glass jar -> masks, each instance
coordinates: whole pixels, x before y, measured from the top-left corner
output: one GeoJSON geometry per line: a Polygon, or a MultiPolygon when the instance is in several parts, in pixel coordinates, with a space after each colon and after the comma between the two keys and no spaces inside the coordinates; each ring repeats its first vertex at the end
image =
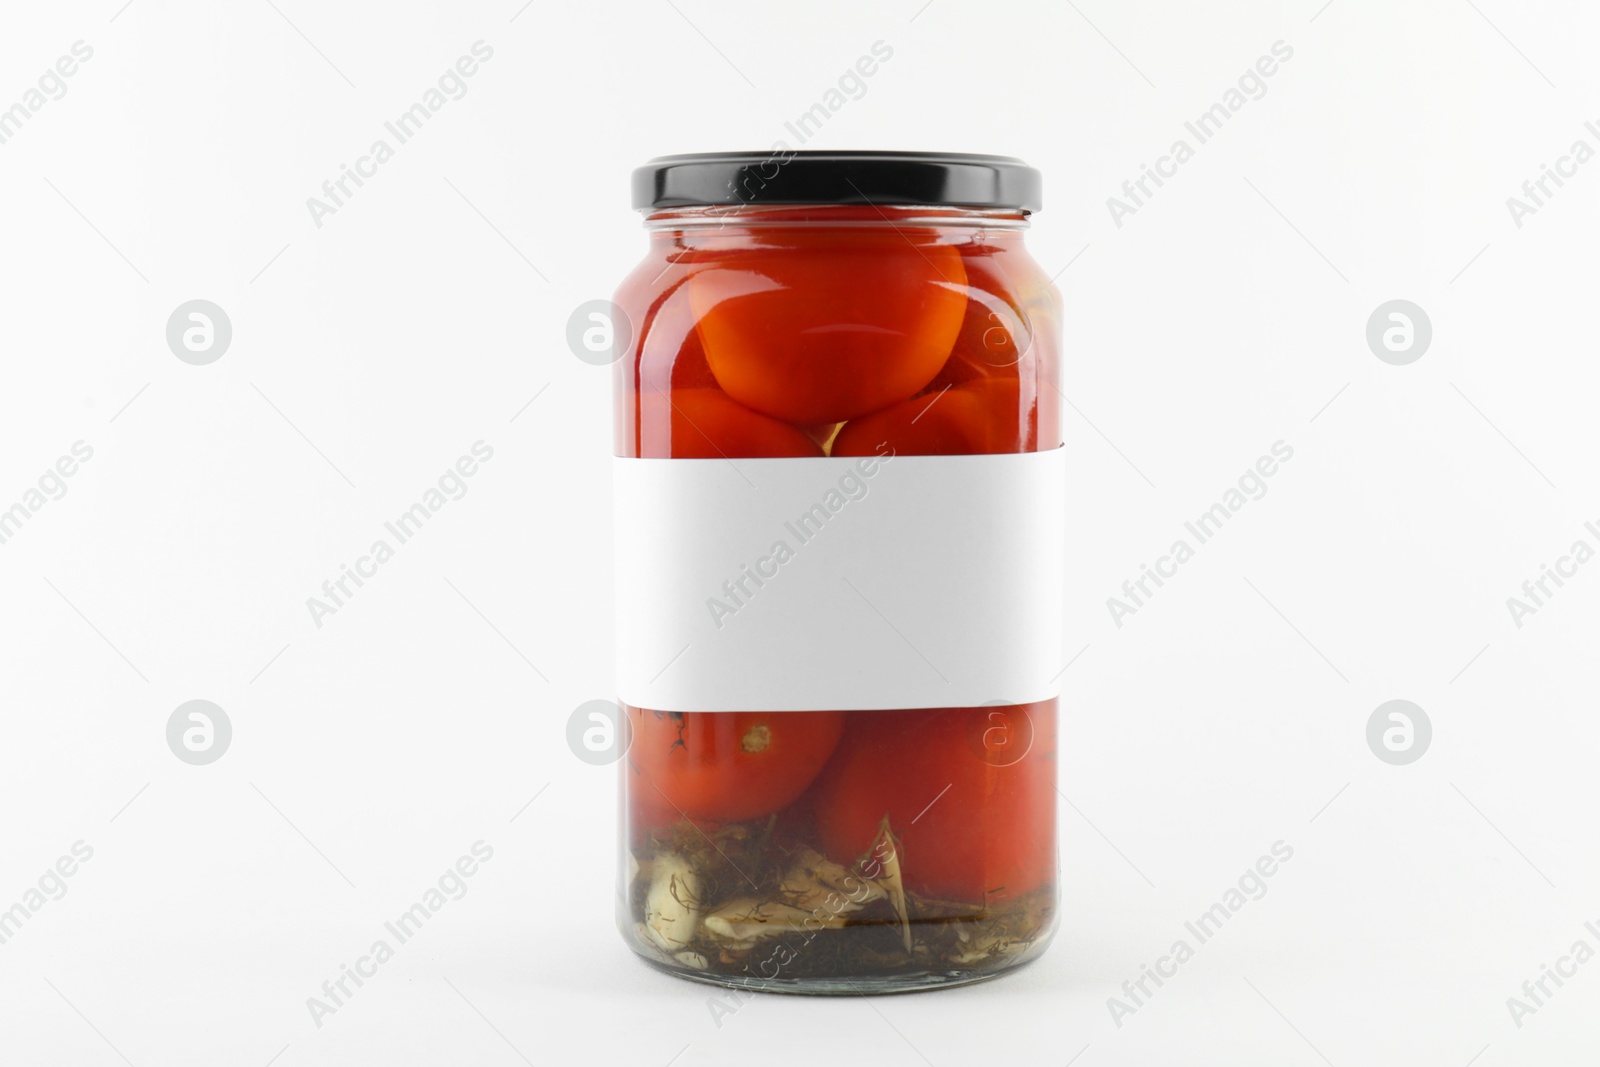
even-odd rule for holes
{"type": "Polygon", "coordinates": [[[619,925],[632,950],[657,967],[684,977],[756,991],[850,994],[912,990],[983,980],[1037,957],[1052,936],[1057,905],[1056,751],[1065,476],[1059,430],[1059,294],[1022,245],[1029,215],[1039,207],[1039,175],[1015,159],[983,155],[785,152],[662,157],[635,172],[635,206],[646,213],[650,251],[615,297],[632,337],[615,373],[618,684],[629,748],[621,763],[619,925]]]}

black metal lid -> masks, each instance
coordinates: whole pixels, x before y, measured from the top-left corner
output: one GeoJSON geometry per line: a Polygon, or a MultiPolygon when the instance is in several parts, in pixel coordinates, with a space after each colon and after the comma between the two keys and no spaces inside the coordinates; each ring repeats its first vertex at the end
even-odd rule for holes
{"type": "Polygon", "coordinates": [[[1030,212],[1041,210],[1041,173],[1013,157],[958,153],[775,150],[762,152],[697,153],[659,157],[632,172],[633,208],[642,210],[702,206],[766,204],[858,204],[1006,208],[1030,212]]]}

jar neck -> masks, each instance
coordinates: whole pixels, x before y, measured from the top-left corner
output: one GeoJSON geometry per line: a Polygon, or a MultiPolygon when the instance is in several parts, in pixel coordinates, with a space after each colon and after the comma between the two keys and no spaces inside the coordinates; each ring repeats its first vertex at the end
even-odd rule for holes
{"type": "Polygon", "coordinates": [[[727,206],[701,206],[654,210],[645,216],[645,228],[653,234],[730,233],[792,227],[865,227],[887,229],[915,228],[941,230],[1025,231],[1029,225],[1027,212],[1012,208],[964,208],[960,207],[853,204],[788,204],[755,206],[746,204],[727,206]]]}

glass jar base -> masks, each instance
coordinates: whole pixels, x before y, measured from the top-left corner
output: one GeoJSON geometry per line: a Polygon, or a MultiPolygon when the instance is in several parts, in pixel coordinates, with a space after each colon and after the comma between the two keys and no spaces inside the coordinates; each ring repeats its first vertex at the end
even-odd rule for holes
{"type": "Polygon", "coordinates": [[[762,978],[755,975],[731,976],[670,963],[653,955],[636,951],[634,955],[653,969],[675,977],[707,985],[747,992],[813,996],[871,996],[930,991],[985,982],[1014,973],[1043,953],[1046,944],[1041,943],[999,967],[901,971],[873,974],[762,978]]]}

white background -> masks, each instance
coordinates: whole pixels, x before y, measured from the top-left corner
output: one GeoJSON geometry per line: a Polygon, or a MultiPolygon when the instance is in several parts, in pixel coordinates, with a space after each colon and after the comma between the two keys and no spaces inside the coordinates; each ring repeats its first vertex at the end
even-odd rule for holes
{"type": "Polygon", "coordinates": [[[80,438],[95,456],[0,552],[0,907],[10,906],[80,838],[95,854],[0,952],[0,1063],[28,1065],[678,1063],[1468,1065],[1592,1063],[1600,1053],[1600,961],[1588,964],[1518,1029],[1505,1002],[1600,920],[1594,696],[1600,565],[1590,565],[1518,629],[1504,603],[1598,519],[1593,318],[1600,163],[1589,164],[1519,229],[1505,203],[1600,118],[1592,52],[1600,16],[1582,3],[1487,0],[1008,4],[955,0],[769,5],[693,0],[600,4],[100,1],[8,6],[0,40],[0,106],[9,106],[80,39],[95,55],[1,150],[0,504],[10,506],[80,438]],[[1029,241],[1065,293],[1069,538],[1062,788],[1063,923],[1054,948],[1026,972],[968,990],[870,1001],[761,998],[716,1025],[703,989],[634,962],[612,928],[614,773],[576,760],[564,741],[570,710],[610,691],[609,372],[574,359],[563,337],[573,307],[608,294],[645,248],[626,196],[629,169],[657,153],[769,146],[880,39],[894,55],[809,145],[1015,153],[1044,170],[1048,200],[1029,241]],[[1105,603],[1280,438],[1295,457],[1145,608],[1116,627],[1105,603]],[[1295,857],[1156,997],[1117,1027],[1106,1002],[1280,838],[1295,857]],[[495,458],[345,606],[316,628],[304,603],[481,438],[495,458]],[[337,1014],[314,1026],[305,1003],[480,838],[495,858],[337,1014]],[[481,38],[495,57],[320,230],[304,205],[481,38]],[[1139,213],[1115,225],[1105,203],[1281,39],[1294,57],[1139,213]],[[1433,346],[1409,367],[1379,362],[1363,338],[1372,309],[1394,297],[1416,301],[1433,320],[1433,346]],[[231,348],[210,367],[179,362],[163,337],[171,310],[194,297],[220,303],[235,328],[231,348]],[[194,697],[226,708],[235,738],[219,763],[189,767],[165,746],[167,716],[194,697]],[[1435,738],[1420,762],[1390,767],[1367,750],[1367,717],[1394,697],[1426,708],[1435,738]]]}

